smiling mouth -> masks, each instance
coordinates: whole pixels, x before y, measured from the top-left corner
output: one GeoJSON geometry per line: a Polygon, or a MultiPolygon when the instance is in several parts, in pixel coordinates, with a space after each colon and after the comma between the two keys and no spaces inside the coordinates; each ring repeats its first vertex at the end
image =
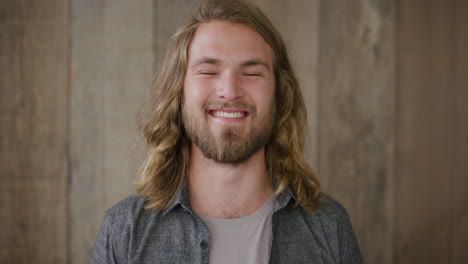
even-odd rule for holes
{"type": "Polygon", "coordinates": [[[238,111],[240,110],[233,111],[229,111],[213,110],[209,110],[208,112],[211,116],[218,117],[226,118],[231,119],[241,119],[247,117],[249,113],[245,111],[238,111]]]}

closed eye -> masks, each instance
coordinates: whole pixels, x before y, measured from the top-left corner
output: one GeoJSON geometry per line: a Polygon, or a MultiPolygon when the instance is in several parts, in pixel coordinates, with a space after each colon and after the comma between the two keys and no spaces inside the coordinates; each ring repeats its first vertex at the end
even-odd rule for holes
{"type": "Polygon", "coordinates": [[[218,73],[214,72],[210,72],[202,71],[203,72],[199,72],[199,74],[206,75],[215,75],[218,73]]]}
{"type": "Polygon", "coordinates": [[[259,73],[245,73],[242,75],[249,76],[263,76],[259,73]]]}

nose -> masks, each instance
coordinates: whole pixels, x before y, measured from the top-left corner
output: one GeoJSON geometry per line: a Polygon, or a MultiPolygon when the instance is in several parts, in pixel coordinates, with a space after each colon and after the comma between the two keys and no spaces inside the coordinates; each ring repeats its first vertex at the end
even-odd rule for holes
{"type": "Polygon", "coordinates": [[[232,72],[227,72],[223,74],[216,90],[218,98],[224,99],[228,101],[234,101],[240,99],[244,94],[243,88],[241,87],[241,83],[238,76],[236,76],[236,74],[232,72]]]}

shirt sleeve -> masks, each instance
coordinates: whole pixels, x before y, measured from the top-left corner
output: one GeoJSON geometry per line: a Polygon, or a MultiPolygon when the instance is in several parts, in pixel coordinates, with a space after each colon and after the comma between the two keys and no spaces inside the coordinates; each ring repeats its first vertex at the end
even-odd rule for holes
{"type": "Polygon", "coordinates": [[[337,229],[338,227],[338,234],[339,248],[341,263],[346,264],[359,264],[363,263],[360,251],[357,240],[354,233],[348,213],[344,209],[344,213],[339,219],[337,229]]]}
{"type": "Polygon", "coordinates": [[[91,264],[117,264],[123,262],[118,262],[115,253],[113,237],[112,230],[113,232],[111,216],[107,214],[102,224],[95,243],[92,254],[91,259],[91,264]]]}

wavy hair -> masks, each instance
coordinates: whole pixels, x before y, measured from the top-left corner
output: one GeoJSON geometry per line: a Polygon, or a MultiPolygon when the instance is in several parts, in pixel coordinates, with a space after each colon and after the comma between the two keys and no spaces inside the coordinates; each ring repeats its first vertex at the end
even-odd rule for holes
{"type": "Polygon", "coordinates": [[[312,213],[317,209],[320,186],[319,181],[311,168],[304,159],[304,146],[307,127],[307,114],[302,94],[297,78],[292,69],[284,43],[279,33],[259,8],[249,2],[241,0],[208,0],[202,2],[190,20],[173,35],[164,62],[154,83],[154,95],[147,115],[141,125],[148,147],[147,157],[142,167],[141,177],[137,187],[138,194],[146,200],[146,209],[160,211],[168,207],[178,190],[185,182],[188,169],[191,142],[186,137],[182,121],[183,86],[188,60],[188,49],[192,38],[199,25],[214,20],[223,20],[247,25],[260,34],[271,47],[274,54],[274,70],[276,83],[275,92],[276,111],[272,137],[265,147],[265,157],[268,174],[275,182],[275,195],[280,195],[289,185],[296,197],[296,202],[312,213]]]}

